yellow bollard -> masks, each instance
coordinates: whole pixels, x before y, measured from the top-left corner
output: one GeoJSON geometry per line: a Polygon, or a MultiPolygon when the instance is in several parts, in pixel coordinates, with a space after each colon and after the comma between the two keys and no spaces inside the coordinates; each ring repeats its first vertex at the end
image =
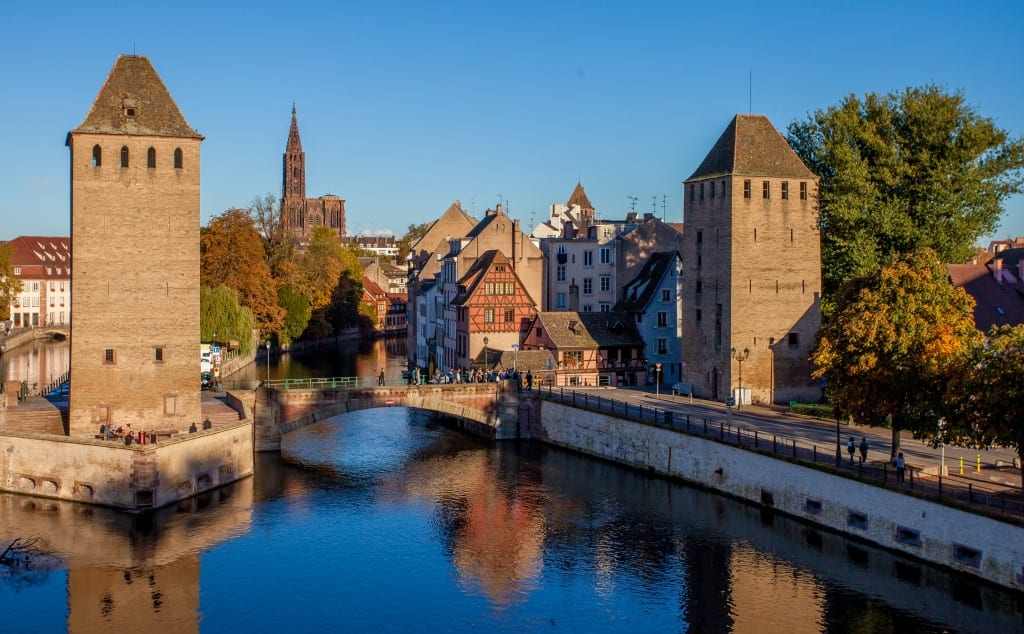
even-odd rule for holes
{"type": "Polygon", "coordinates": [[[980,454],[977,454],[977,468],[976,470],[979,474],[981,471],[981,458],[980,454]]]}
{"type": "Polygon", "coordinates": [[[962,455],[960,458],[959,474],[962,475],[964,474],[964,463],[962,455]]]}

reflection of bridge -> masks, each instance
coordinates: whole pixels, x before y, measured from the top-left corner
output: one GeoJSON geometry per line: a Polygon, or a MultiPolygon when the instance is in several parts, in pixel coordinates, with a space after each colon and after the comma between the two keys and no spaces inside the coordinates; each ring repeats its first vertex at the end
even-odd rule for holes
{"type": "Polygon", "coordinates": [[[324,419],[363,409],[391,407],[406,407],[429,411],[458,420],[460,425],[468,431],[491,439],[505,439],[518,437],[519,398],[512,382],[381,386],[365,386],[365,380],[346,378],[287,380],[270,382],[257,389],[254,412],[257,451],[279,451],[281,437],[294,430],[324,419]]]}

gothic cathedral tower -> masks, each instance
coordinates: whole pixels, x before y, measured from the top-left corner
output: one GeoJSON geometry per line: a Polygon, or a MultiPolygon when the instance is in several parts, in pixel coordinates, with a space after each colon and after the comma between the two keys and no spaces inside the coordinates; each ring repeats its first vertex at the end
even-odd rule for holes
{"type": "Polygon", "coordinates": [[[742,385],[745,402],[765,403],[818,400],[821,390],[811,378],[809,357],[820,322],[821,265],[817,205],[818,178],[808,169],[764,115],[736,115],[694,174],[684,182],[684,299],[693,308],[683,323],[684,380],[694,385],[694,394],[723,401],[742,385]]]}
{"type": "Polygon", "coordinates": [[[339,238],[345,237],[345,201],[337,196],[327,194],[318,198],[306,198],[305,159],[298,128],[295,105],[293,104],[290,129],[286,150],[283,157],[283,178],[281,204],[282,224],[299,243],[308,243],[316,226],[325,226],[333,229],[339,238]]]}
{"type": "Polygon", "coordinates": [[[92,436],[103,422],[116,426],[131,424],[134,431],[161,429],[183,430],[202,419],[199,368],[199,285],[200,145],[203,137],[188,124],[147,57],[124,54],[117,59],[83,123],[67,135],[71,166],[72,306],[69,435],[92,436]]]}

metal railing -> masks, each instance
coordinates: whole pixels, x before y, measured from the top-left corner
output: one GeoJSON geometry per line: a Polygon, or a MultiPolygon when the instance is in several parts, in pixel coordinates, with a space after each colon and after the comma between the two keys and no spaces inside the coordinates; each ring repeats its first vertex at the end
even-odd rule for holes
{"type": "Polygon", "coordinates": [[[897,481],[897,470],[886,462],[860,463],[843,455],[842,448],[833,444],[821,445],[784,435],[764,433],[759,430],[733,423],[729,416],[698,416],[614,399],[589,393],[546,386],[537,389],[537,396],[585,410],[608,414],[624,419],[665,428],[796,463],[808,465],[839,476],[860,480],[880,487],[1007,521],[1019,522],[1024,519],[1024,499],[1019,488],[995,484],[971,482],[966,478],[925,475],[920,467],[907,465],[903,482],[897,481]]]}

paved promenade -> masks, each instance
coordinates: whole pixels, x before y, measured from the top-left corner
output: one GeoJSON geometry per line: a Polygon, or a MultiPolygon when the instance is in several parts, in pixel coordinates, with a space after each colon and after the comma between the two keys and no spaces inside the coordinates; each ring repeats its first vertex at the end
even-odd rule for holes
{"type": "MultiPolygon", "coordinates": [[[[671,411],[677,419],[689,416],[693,424],[706,419],[716,428],[722,422],[733,428],[738,426],[751,435],[756,429],[762,441],[771,444],[773,436],[797,441],[801,447],[815,447],[822,463],[836,454],[836,422],[789,414],[785,407],[744,406],[742,410],[726,407],[723,403],[667,394],[656,394],[649,389],[571,388],[577,392],[628,403],[632,405],[671,411]]],[[[1020,500],[1021,470],[1013,466],[1017,452],[1007,448],[983,450],[946,446],[944,460],[948,475],[942,480],[945,487],[970,487],[976,492],[984,492],[1020,500]],[[963,458],[963,474],[960,473],[960,458],[963,458]],[[979,456],[982,470],[977,470],[979,456]]],[[[845,444],[852,435],[857,445],[865,437],[869,443],[868,468],[882,469],[889,464],[891,433],[888,429],[846,424],[839,424],[843,469],[858,470],[858,457],[851,466],[845,444]]],[[[916,440],[908,433],[902,433],[900,442],[908,467],[923,481],[937,481],[936,475],[943,460],[943,451],[916,440]]],[[[894,470],[889,465],[890,477],[895,478],[894,470]]]]}

